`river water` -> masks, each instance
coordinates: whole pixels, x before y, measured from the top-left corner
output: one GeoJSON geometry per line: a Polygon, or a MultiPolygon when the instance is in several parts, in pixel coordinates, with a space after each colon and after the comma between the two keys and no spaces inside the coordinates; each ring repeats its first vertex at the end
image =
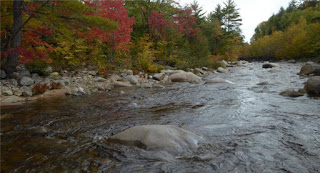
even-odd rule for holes
{"type": "Polygon", "coordinates": [[[301,89],[308,78],[299,78],[298,73],[303,64],[293,64],[281,63],[281,68],[265,69],[261,68],[262,63],[252,63],[245,67],[232,67],[229,74],[214,74],[207,76],[204,80],[216,77],[224,78],[235,84],[217,84],[213,85],[178,83],[169,85],[164,89],[143,89],[139,88],[123,89],[116,89],[107,93],[101,93],[83,97],[74,97],[26,104],[20,107],[9,107],[1,109],[1,172],[260,172],[320,172],[320,99],[306,96],[295,98],[283,97],[278,94],[289,88],[301,89]],[[191,153],[187,152],[182,155],[174,155],[161,151],[150,151],[131,146],[110,143],[106,139],[110,136],[133,126],[155,124],[175,125],[192,132],[202,137],[197,150],[191,153]],[[124,94],[119,93],[124,90],[124,94]]]}

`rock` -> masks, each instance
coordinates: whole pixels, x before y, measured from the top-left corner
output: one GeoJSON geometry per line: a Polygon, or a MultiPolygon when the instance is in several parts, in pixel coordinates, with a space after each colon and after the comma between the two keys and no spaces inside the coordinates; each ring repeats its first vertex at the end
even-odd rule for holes
{"type": "Polygon", "coordinates": [[[213,78],[211,79],[205,82],[207,83],[204,84],[209,84],[224,83],[233,83],[229,81],[221,78],[213,78]]]}
{"type": "Polygon", "coordinates": [[[98,82],[106,82],[108,80],[102,77],[97,77],[93,79],[95,80],[93,81],[98,82]]]}
{"type": "Polygon", "coordinates": [[[296,63],[296,61],[294,60],[288,60],[288,63],[296,63]]]}
{"type": "Polygon", "coordinates": [[[132,75],[127,75],[129,76],[124,76],[124,79],[130,83],[130,84],[134,84],[135,85],[139,83],[138,78],[136,76],[132,75]]]}
{"type": "Polygon", "coordinates": [[[288,90],[281,92],[279,95],[290,97],[299,97],[304,95],[304,93],[300,93],[299,91],[295,91],[294,89],[288,89],[288,90]]]}
{"type": "Polygon", "coordinates": [[[197,149],[198,141],[202,138],[193,133],[172,125],[144,125],[132,127],[109,138],[108,140],[112,142],[116,142],[122,144],[136,146],[148,150],[158,150],[167,151],[173,154],[180,154],[197,149]]]}
{"type": "Polygon", "coordinates": [[[228,66],[230,64],[224,60],[222,60],[221,63],[224,67],[228,66]]]}
{"type": "Polygon", "coordinates": [[[266,82],[262,82],[255,84],[258,85],[269,85],[269,82],[265,81],[266,82]]]}
{"type": "Polygon", "coordinates": [[[116,81],[112,83],[112,86],[115,87],[131,87],[132,85],[130,83],[126,82],[118,81],[116,81]]]}
{"type": "Polygon", "coordinates": [[[262,68],[267,68],[280,67],[280,65],[276,63],[264,63],[262,66],[262,68]]]}
{"type": "Polygon", "coordinates": [[[50,77],[53,79],[57,79],[61,78],[60,74],[58,72],[54,72],[50,74],[50,77]]]}
{"type": "Polygon", "coordinates": [[[14,88],[13,94],[16,96],[22,96],[22,90],[18,88],[16,88],[15,90],[14,88]]]}
{"type": "Polygon", "coordinates": [[[88,71],[87,74],[90,75],[95,76],[99,73],[96,71],[88,71]]]}
{"type": "Polygon", "coordinates": [[[171,75],[177,73],[182,73],[186,71],[180,70],[170,70],[166,69],[168,70],[161,70],[161,73],[164,73],[170,76],[171,75]]]}
{"type": "Polygon", "coordinates": [[[161,81],[165,78],[166,74],[164,73],[156,73],[158,74],[154,74],[153,78],[156,80],[161,81]]]}
{"type": "Polygon", "coordinates": [[[49,74],[53,72],[53,70],[51,66],[50,66],[48,67],[44,70],[47,74],[49,74]]]}
{"type": "Polygon", "coordinates": [[[110,80],[114,82],[122,79],[119,75],[115,74],[113,74],[110,76],[110,80]]]}
{"type": "Polygon", "coordinates": [[[313,95],[320,96],[320,76],[313,76],[315,77],[310,77],[307,81],[304,87],[304,88],[309,95],[313,95]]]}
{"type": "Polygon", "coordinates": [[[217,69],[217,72],[222,73],[228,73],[228,69],[227,69],[220,67],[217,69]]]}
{"type": "Polygon", "coordinates": [[[95,85],[97,86],[93,87],[99,91],[105,91],[105,88],[103,86],[95,85]]]}
{"type": "Polygon", "coordinates": [[[25,100],[26,99],[16,96],[10,96],[8,97],[3,100],[2,99],[2,103],[11,103],[24,102],[25,100]]]}
{"type": "Polygon", "coordinates": [[[11,77],[14,79],[18,80],[20,77],[20,73],[16,72],[13,72],[11,77]]]}
{"type": "Polygon", "coordinates": [[[320,64],[314,63],[308,63],[302,67],[299,74],[302,75],[309,75],[313,74],[317,76],[320,76],[320,64]]]}
{"type": "Polygon", "coordinates": [[[29,71],[25,69],[25,70],[20,71],[20,77],[31,77],[31,75],[30,71],[29,71]]]}
{"type": "Polygon", "coordinates": [[[123,73],[127,75],[133,75],[133,71],[131,70],[125,69],[120,72],[123,73]]]}
{"type": "Polygon", "coordinates": [[[194,71],[195,74],[199,74],[202,75],[206,74],[206,72],[199,68],[195,68],[194,71]]]}
{"type": "Polygon", "coordinates": [[[9,88],[2,88],[1,91],[2,95],[5,96],[12,96],[13,95],[13,91],[9,88]]]}
{"type": "Polygon", "coordinates": [[[6,78],[6,72],[4,70],[0,70],[0,78],[2,79],[6,78]]]}
{"type": "Polygon", "coordinates": [[[45,134],[49,132],[49,129],[46,127],[40,126],[38,127],[34,127],[30,129],[29,130],[30,133],[37,135],[41,135],[45,134]]]}
{"type": "Polygon", "coordinates": [[[33,84],[34,82],[34,80],[28,77],[23,77],[21,78],[20,78],[18,83],[20,84],[18,85],[25,86],[29,86],[33,84]]]}
{"type": "Polygon", "coordinates": [[[207,71],[208,71],[208,68],[206,67],[202,67],[202,70],[207,71]]]}
{"type": "Polygon", "coordinates": [[[78,92],[82,94],[83,96],[85,93],[85,91],[83,87],[78,87],[78,92]]]}
{"type": "Polygon", "coordinates": [[[22,92],[22,96],[27,97],[31,97],[33,94],[31,89],[26,89],[22,92]]]}
{"type": "Polygon", "coordinates": [[[150,83],[141,83],[140,86],[142,88],[152,88],[152,84],[150,83]]]}
{"type": "Polygon", "coordinates": [[[182,82],[197,83],[201,83],[202,81],[202,79],[198,76],[194,74],[191,72],[179,72],[181,73],[176,73],[169,76],[169,79],[173,82],[182,82]]]}
{"type": "Polygon", "coordinates": [[[39,78],[39,74],[37,73],[32,73],[31,76],[33,79],[38,78],[39,78]]]}

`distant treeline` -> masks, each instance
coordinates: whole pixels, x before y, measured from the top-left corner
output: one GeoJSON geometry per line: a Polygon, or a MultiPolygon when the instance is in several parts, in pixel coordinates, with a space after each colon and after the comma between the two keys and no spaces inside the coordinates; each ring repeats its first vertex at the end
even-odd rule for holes
{"type": "Polygon", "coordinates": [[[320,59],[320,2],[315,0],[311,1],[298,2],[294,0],[291,0],[287,9],[281,8],[278,13],[271,16],[268,21],[263,22],[258,25],[255,30],[255,33],[251,39],[251,43],[244,46],[240,57],[248,59],[276,59],[280,60],[287,59],[298,59],[302,60],[311,59],[320,59]]]}

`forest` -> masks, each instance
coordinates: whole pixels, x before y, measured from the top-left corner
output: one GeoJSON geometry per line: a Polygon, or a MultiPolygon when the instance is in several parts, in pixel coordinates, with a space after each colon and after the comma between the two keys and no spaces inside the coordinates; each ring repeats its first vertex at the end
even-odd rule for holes
{"type": "Polygon", "coordinates": [[[265,59],[284,60],[292,59],[305,61],[310,60],[320,61],[320,8],[319,1],[307,1],[299,2],[295,0],[292,0],[286,9],[280,8],[279,12],[271,16],[268,20],[261,23],[256,27],[255,32],[251,40],[251,45],[247,44],[243,47],[241,56],[248,59],[261,58],[265,59]]]}
{"type": "Polygon", "coordinates": [[[239,58],[296,59],[319,58],[320,46],[320,8],[319,1],[305,1],[301,2],[291,1],[287,9],[282,8],[268,20],[258,25],[250,44],[244,42],[240,27],[242,19],[236,4],[233,0],[228,0],[221,4],[217,5],[214,11],[206,13],[196,0],[191,4],[183,6],[172,0],[145,0],[141,1],[123,0],[70,0],[66,1],[54,0],[13,0],[9,1],[1,1],[1,68],[5,70],[9,78],[18,64],[25,64],[30,71],[45,75],[44,69],[51,65],[56,71],[67,69],[73,69],[83,66],[93,66],[97,68],[100,74],[105,74],[125,68],[152,73],[159,71],[168,65],[183,69],[206,66],[210,68],[215,68],[219,66],[219,60],[235,61],[239,58]]]}

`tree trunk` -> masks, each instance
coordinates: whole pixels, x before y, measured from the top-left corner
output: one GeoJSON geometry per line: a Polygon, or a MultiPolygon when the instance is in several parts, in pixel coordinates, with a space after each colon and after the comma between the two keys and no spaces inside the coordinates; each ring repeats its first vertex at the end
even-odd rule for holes
{"type": "MultiPolygon", "coordinates": [[[[11,35],[11,44],[10,48],[13,50],[17,47],[21,45],[21,40],[22,30],[21,25],[22,27],[22,8],[23,0],[14,0],[13,5],[13,25],[11,35]]],[[[16,71],[16,67],[18,64],[19,56],[19,52],[15,51],[9,55],[6,63],[4,68],[7,74],[8,78],[11,78],[14,71],[15,72],[16,71]]]]}

